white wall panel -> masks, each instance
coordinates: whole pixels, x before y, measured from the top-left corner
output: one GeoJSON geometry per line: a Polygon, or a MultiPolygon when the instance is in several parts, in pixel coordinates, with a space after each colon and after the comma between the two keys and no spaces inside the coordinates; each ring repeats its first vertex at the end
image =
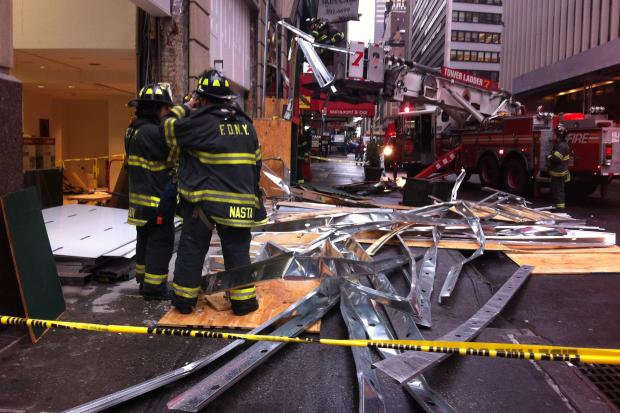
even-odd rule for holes
{"type": "Polygon", "coordinates": [[[591,22],[592,4],[592,0],[583,0],[583,16],[582,37],[581,50],[584,51],[590,49],[590,40],[591,22]]]}
{"type": "Polygon", "coordinates": [[[250,11],[248,3],[243,0],[212,0],[211,7],[211,33],[210,56],[212,65],[215,60],[224,60],[224,73],[232,80],[247,90],[250,90],[250,68],[251,64],[250,33],[250,11]]]}
{"type": "Polygon", "coordinates": [[[560,9],[560,14],[555,16],[555,17],[560,19],[559,40],[559,51],[558,58],[563,60],[566,56],[567,36],[568,2],[566,1],[561,2],[560,9]]]}

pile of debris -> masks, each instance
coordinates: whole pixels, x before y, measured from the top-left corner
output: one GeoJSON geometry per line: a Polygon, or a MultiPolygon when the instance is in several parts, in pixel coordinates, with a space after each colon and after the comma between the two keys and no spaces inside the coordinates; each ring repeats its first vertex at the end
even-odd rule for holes
{"type": "MultiPolygon", "coordinates": [[[[521,257],[521,265],[479,310],[462,324],[439,339],[445,341],[471,341],[496,317],[525,282],[534,269],[527,261],[530,255],[562,256],[561,250],[577,257],[576,251],[587,252],[587,261],[596,263],[591,254],[616,255],[615,235],[572,218],[529,207],[524,199],[498,191],[478,202],[457,200],[455,187],[451,200],[424,207],[403,209],[351,207],[309,202],[282,201],[275,204],[270,223],[257,229],[253,235],[252,248],[253,263],[249,266],[225,271],[216,240],[205,263],[208,273],[202,286],[207,295],[241,286],[279,280],[294,283],[300,280],[316,280],[318,287],[280,313],[253,329],[250,333],[294,337],[299,336],[338,304],[351,339],[424,339],[419,327],[430,328],[434,325],[430,307],[434,299],[444,304],[458,286],[459,276],[464,266],[490,249],[521,257]],[[450,267],[441,290],[437,293],[433,289],[440,248],[474,251],[467,257],[456,251],[458,258],[450,267]],[[411,247],[425,248],[416,256],[411,247]],[[402,292],[403,280],[408,288],[402,292]]],[[[243,340],[236,340],[215,353],[176,370],[80,406],[70,411],[99,411],[175,381],[227,356],[229,361],[168,403],[170,409],[185,411],[198,411],[283,347],[284,343],[258,342],[242,349],[243,340]]],[[[354,346],[352,350],[357,371],[360,410],[386,410],[374,363],[380,370],[397,380],[425,411],[453,411],[452,407],[428,385],[422,373],[449,355],[354,346]]],[[[582,271],[592,272],[589,266],[582,271]]]]}

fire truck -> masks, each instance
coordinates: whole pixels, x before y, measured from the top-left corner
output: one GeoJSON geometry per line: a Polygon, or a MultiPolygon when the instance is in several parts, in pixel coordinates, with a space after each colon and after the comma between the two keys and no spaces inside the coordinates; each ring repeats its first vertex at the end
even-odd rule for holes
{"type": "Polygon", "coordinates": [[[479,174],[481,185],[496,188],[502,188],[511,193],[524,194],[549,180],[546,158],[553,145],[553,129],[560,121],[567,127],[572,184],[566,189],[574,194],[589,195],[601,184],[601,194],[605,194],[606,185],[620,174],[620,127],[604,115],[575,113],[560,115],[544,113],[540,107],[535,115],[525,115],[525,108],[508,93],[498,89],[495,83],[460,71],[444,67],[440,70],[397,59],[386,72],[384,92],[390,100],[400,102],[401,110],[390,135],[386,138],[392,158],[386,155],[386,164],[400,164],[408,169],[408,175],[422,177],[440,169],[454,172],[464,168],[468,175],[479,174]]]}

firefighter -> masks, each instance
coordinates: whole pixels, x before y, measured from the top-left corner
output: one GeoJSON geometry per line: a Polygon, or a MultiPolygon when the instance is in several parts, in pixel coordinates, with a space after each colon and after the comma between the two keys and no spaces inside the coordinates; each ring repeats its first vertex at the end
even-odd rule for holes
{"type": "MultiPolygon", "coordinates": [[[[234,104],[235,94],[231,91],[229,80],[216,70],[206,70],[199,79],[196,91],[186,106],[178,106],[172,109],[173,116],[165,120],[160,130],[165,136],[169,146],[180,158],[178,174],[178,189],[181,200],[181,212],[183,219],[183,226],[177,253],[172,290],[172,303],[182,314],[190,314],[196,303],[200,288],[203,263],[209,247],[213,229],[217,229],[227,270],[250,264],[249,250],[251,239],[250,227],[266,222],[266,214],[259,185],[261,162],[261,151],[252,120],[234,104]]],[[[252,284],[228,291],[233,313],[242,316],[259,308],[255,289],[252,284]]]]}
{"type": "Polygon", "coordinates": [[[303,184],[308,173],[310,161],[310,154],[312,142],[312,133],[309,128],[302,133],[298,142],[297,151],[297,184],[303,184]]]}
{"type": "Polygon", "coordinates": [[[169,148],[159,132],[160,123],[170,110],[172,99],[167,84],[151,83],[141,89],[137,98],[127,104],[136,108],[136,114],[125,135],[125,144],[129,189],[129,200],[128,223],[136,226],[137,233],[136,256],[136,280],[145,299],[170,299],[167,287],[168,267],[173,251],[174,239],[174,210],[176,206],[176,187],[173,181],[173,164],[171,160],[169,148]]]}
{"type": "Polygon", "coordinates": [[[549,165],[549,174],[551,177],[551,194],[555,209],[555,212],[565,212],[565,183],[570,182],[570,173],[568,167],[570,157],[568,145],[566,139],[568,133],[564,125],[560,123],[554,130],[555,140],[551,153],[546,157],[549,165]]]}

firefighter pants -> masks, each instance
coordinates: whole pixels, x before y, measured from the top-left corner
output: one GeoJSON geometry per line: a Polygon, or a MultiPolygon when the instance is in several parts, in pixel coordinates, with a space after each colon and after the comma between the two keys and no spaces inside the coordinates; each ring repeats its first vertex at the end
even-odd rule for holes
{"type": "Polygon", "coordinates": [[[153,221],[147,222],[144,226],[136,227],[137,232],[136,253],[136,279],[139,283],[143,283],[143,290],[148,292],[159,293],[165,288],[168,276],[169,263],[173,252],[174,242],[174,223],[173,218],[165,221],[161,224],[157,224],[153,221]]]}
{"type": "MultiPolygon", "coordinates": [[[[183,226],[177,252],[174,275],[172,305],[195,305],[200,289],[204,260],[209,248],[213,226],[207,224],[194,212],[196,207],[192,204],[184,203],[182,208],[183,226]]],[[[249,253],[251,238],[251,232],[249,228],[241,228],[225,226],[217,224],[217,230],[221,243],[226,271],[228,270],[251,264],[249,253]]],[[[234,306],[234,301],[242,301],[256,298],[256,290],[254,286],[247,286],[240,289],[230,289],[230,298],[234,306]]]]}
{"type": "Polygon", "coordinates": [[[559,177],[551,177],[551,194],[553,203],[556,208],[561,209],[565,209],[565,186],[566,176],[561,176],[559,177]]]}

